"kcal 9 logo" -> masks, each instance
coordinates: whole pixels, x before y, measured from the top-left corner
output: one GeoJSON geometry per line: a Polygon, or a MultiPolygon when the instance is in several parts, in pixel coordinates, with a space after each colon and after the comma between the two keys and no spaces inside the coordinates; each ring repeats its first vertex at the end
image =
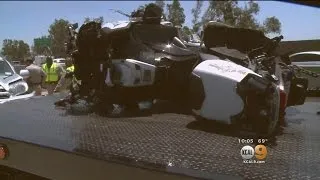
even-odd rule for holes
{"type": "Polygon", "coordinates": [[[267,150],[266,146],[262,145],[258,145],[253,148],[251,146],[247,145],[248,146],[244,146],[241,150],[241,152],[240,152],[243,159],[248,159],[246,160],[253,158],[254,155],[257,158],[255,159],[261,160],[265,159],[267,155],[267,150]]]}

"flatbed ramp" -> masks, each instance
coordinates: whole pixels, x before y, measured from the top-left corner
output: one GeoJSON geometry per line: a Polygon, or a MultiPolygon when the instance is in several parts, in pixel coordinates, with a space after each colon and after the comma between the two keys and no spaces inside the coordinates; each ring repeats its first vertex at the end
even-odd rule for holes
{"type": "MultiPolygon", "coordinates": [[[[58,150],[70,155],[75,154],[82,158],[94,159],[106,162],[129,165],[129,167],[137,167],[151,170],[155,173],[163,172],[181,174],[202,179],[320,179],[320,116],[315,113],[320,110],[320,103],[316,100],[307,102],[302,106],[295,107],[288,110],[286,119],[288,124],[275,140],[268,140],[267,148],[268,152],[267,158],[263,164],[244,164],[239,150],[246,144],[239,143],[239,138],[248,138],[235,133],[227,126],[215,123],[206,123],[195,120],[194,116],[174,113],[169,111],[145,116],[118,118],[108,118],[95,115],[72,115],[61,109],[56,109],[52,104],[60,97],[56,95],[11,102],[4,104],[0,107],[0,143],[13,143],[12,141],[20,141],[58,150]]],[[[10,155],[7,160],[0,160],[0,165],[12,166],[22,170],[28,170],[39,175],[46,174],[25,165],[21,166],[10,162],[10,155]]],[[[40,160],[44,168],[49,166],[52,155],[48,155],[46,159],[40,160]]],[[[51,179],[65,179],[60,176],[56,176],[52,173],[46,173],[51,179]]],[[[71,166],[74,170],[80,162],[75,160],[71,166]]],[[[57,170],[51,169],[52,171],[62,173],[63,169],[57,170]]],[[[119,177],[127,171],[118,171],[119,177]]],[[[153,179],[152,177],[148,178],[148,174],[144,173],[145,179],[153,179]]],[[[131,179],[136,179],[135,173],[132,173],[131,179]]],[[[159,179],[171,179],[167,176],[159,179]]],[[[78,174],[83,173],[79,169],[78,174]]],[[[22,150],[27,152],[27,148],[22,150]]],[[[10,152],[13,157],[14,152],[10,152]]],[[[70,173],[68,177],[73,177],[70,173]]],[[[107,172],[105,178],[108,178],[107,172]]],[[[39,157],[41,153],[39,149],[39,157]]]]}

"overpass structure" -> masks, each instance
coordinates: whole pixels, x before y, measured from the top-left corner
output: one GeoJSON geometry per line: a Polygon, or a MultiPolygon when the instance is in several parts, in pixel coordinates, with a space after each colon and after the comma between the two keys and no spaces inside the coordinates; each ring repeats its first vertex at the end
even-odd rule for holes
{"type": "Polygon", "coordinates": [[[309,40],[291,41],[284,41],[280,43],[279,52],[282,54],[291,54],[299,52],[308,51],[320,51],[320,39],[315,39],[317,40],[309,40]]]}

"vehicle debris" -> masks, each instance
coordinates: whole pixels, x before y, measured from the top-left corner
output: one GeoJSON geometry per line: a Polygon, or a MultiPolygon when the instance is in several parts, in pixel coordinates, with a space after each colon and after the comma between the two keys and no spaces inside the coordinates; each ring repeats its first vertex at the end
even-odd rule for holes
{"type": "MultiPolygon", "coordinates": [[[[250,37],[250,41],[246,41],[247,45],[231,39],[222,39],[218,42],[227,41],[229,46],[248,52],[248,63],[252,67],[246,67],[233,62],[219,59],[210,59],[202,62],[198,54],[188,49],[179,37],[177,28],[161,24],[161,17],[162,11],[156,6],[149,5],[146,9],[140,20],[136,18],[132,20],[119,22],[114,24],[108,23],[104,26],[97,22],[93,21],[83,24],[76,33],[77,23],[69,27],[70,40],[66,45],[68,52],[75,57],[75,78],[81,80],[81,84],[77,93],[79,101],[86,101],[93,104],[92,108],[100,113],[111,112],[114,104],[124,105],[128,109],[137,109],[139,101],[151,101],[155,99],[166,100],[182,104],[187,108],[192,109],[195,114],[205,119],[219,121],[229,124],[239,124],[239,128],[244,124],[251,124],[252,131],[268,135],[274,134],[279,122],[280,111],[284,111],[287,99],[286,86],[273,73],[279,73],[276,68],[270,68],[275,57],[271,55],[283,36],[270,39],[259,32],[246,29],[227,27],[233,36],[250,37]],[[220,70],[207,69],[215,63],[220,70]],[[261,48],[256,45],[261,43],[261,48]],[[241,49],[237,47],[241,44],[241,49]]],[[[208,29],[204,35],[207,48],[218,41],[208,39],[208,29]]],[[[70,97],[75,96],[74,92],[70,97]]]]}

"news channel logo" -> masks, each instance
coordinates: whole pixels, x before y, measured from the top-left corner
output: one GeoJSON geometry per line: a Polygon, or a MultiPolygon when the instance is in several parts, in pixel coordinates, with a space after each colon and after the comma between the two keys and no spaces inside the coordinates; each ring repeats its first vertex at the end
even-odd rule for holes
{"type": "Polygon", "coordinates": [[[245,163],[265,163],[265,159],[266,159],[268,153],[267,150],[266,146],[259,144],[261,145],[257,145],[253,148],[252,146],[247,145],[243,147],[242,148],[240,152],[241,156],[242,156],[244,164],[245,163]]]}

